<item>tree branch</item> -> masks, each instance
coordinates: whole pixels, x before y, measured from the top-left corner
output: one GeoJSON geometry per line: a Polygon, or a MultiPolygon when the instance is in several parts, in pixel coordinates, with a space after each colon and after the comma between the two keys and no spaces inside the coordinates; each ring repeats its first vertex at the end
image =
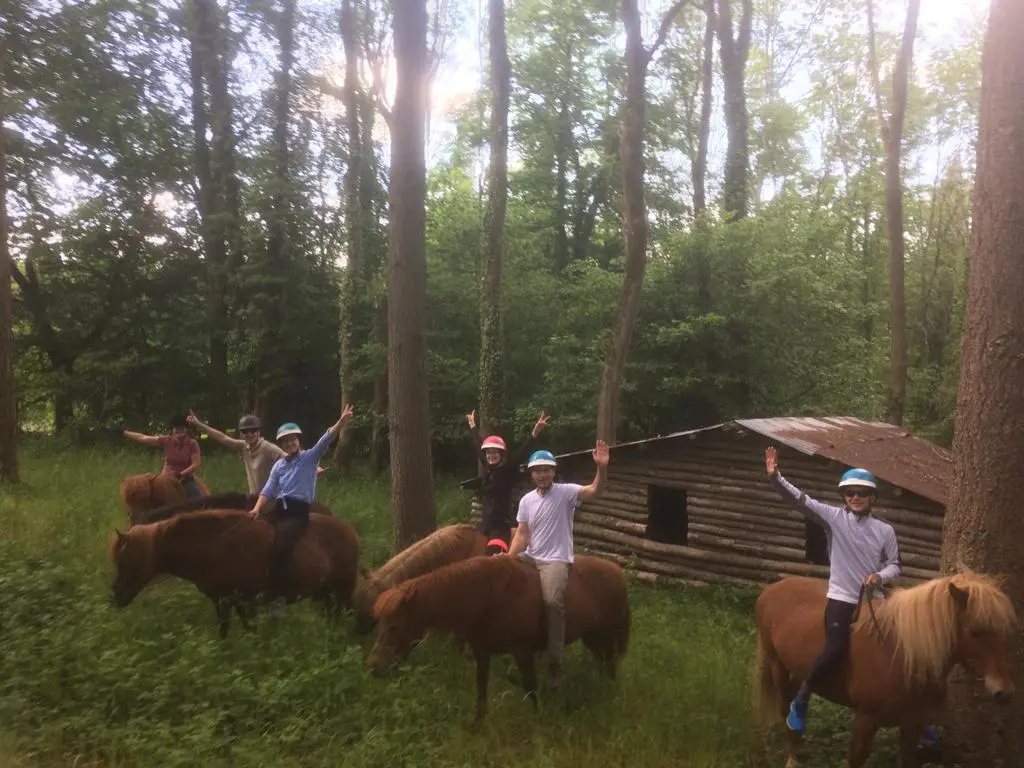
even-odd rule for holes
{"type": "Polygon", "coordinates": [[[654,42],[646,52],[646,61],[649,63],[657,51],[667,38],[668,33],[671,26],[682,9],[690,0],[676,0],[663,17],[659,29],[658,34],[654,42]]]}

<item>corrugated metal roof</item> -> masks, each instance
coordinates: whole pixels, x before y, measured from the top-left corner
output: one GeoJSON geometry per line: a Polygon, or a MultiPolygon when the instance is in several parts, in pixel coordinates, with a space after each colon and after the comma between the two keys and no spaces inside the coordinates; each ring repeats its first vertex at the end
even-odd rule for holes
{"type": "MultiPolygon", "coordinates": [[[[837,416],[833,417],[793,417],[746,419],[614,445],[612,450],[654,442],[688,437],[734,424],[806,454],[834,460],[851,467],[865,467],[884,481],[941,504],[946,505],[952,476],[952,455],[949,450],[913,435],[902,428],[882,422],[868,422],[855,417],[837,416]]],[[[593,448],[558,455],[563,458],[589,453],[593,448]]]]}
{"type": "Polygon", "coordinates": [[[823,456],[852,467],[864,467],[887,482],[944,505],[947,501],[952,475],[952,454],[949,450],[916,436],[901,428],[884,422],[869,422],[853,417],[773,418],[736,420],[736,424],[809,455],[823,456]]]}

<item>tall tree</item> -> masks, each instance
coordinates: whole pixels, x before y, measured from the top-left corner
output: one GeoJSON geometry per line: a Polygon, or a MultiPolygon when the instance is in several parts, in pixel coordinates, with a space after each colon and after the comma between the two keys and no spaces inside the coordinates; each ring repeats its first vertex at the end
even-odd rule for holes
{"type": "Polygon", "coordinates": [[[893,91],[889,118],[883,114],[882,99],[874,20],[873,0],[867,0],[869,63],[886,159],[885,184],[885,205],[890,255],[889,263],[890,283],[890,369],[886,418],[889,423],[902,425],[906,396],[907,368],[907,314],[905,280],[905,258],[903,196],[903,187],[901,179],[901,148],[907,104],[908,84],[920,5],[920,0],[909,0],[902,41],[893,72],[893,91]]]}
{"type": "Polygon", "coordinates": [[[745,74],[751,39],[753,8],[753,0],[740,0],[741,10],[738,28],[734,33],[730,0],[718,0],[717,20],[720,56],[724,85],[724,111],[727,130],[727,143],[723,189],[723,202],[726,213],[736,220],[746,216],[748,207],[749,142],[749,121],[746,97],[745,74]]]}
{"type": "Polygon", "coordinates": [[[388,378],[391,502],[394,521],[394,550],[400,551],[436,529],[436,511],[433,491],[425,309],[427,279],[425,229],[426,160],[425,155],[425,125],[429,76],[427,50],[427,13],[425,0],[395,0],[392,24],[397,80],[391,124],[390,219],[388,266],[388,378]]]}
{"type": "MultiPolygon", "coordinates": [[[[984,44],[971,255],[956,418],[953,487],[943,532],[942,571],[948,574],[962,565],[980,572],[1003,574],[1006,588],[1019,613],[1024,610],[1024,561],[1019,554],[1024,537],[1024,510],[1019,491],[1024,481],[1024,338],[1024,179],[1019,170],[1024,151],[1024,51],[1018,33],[1024,26],[1024,5],[1016,0],[993,0],[984,44]]],[[[976,681],[962,677],[953,681],[951,693],[953,739],[961,749],[959,765],[1000,768],[1019,765],[1024,751],[1024,697],[998,708],[982,702],[976,681]]],[[[1011,639],[1009,661],[1013,678],[1024,682],[1024,636],[1017,632],[1011,639]]]]}
{"type": "Polygon", "coordinates": [[[481,338],[479,368],[480,422],[483,434],[497,431],[503,416],[504,364],[504,328],[502,304],[502,287],[505,239],[505,224],[508,180],[508,115],[511,80],[511,71],[507,49],[504,0],[488,0],[488,27],[491,92],[490,137],[490,157],[487,188],[488,199],[485,217],[486,247],[483,274],[483,290],[481,306],[481,338]]]}
{"type": "MultiPolygon", "coordinates": [[[[6,83],[7,45],[0,45],[0,481],[15,483],[19,481],[19,470],[17,448],[17,408],[14,383],[13,358],[13,322],[11,276],[12,257],[10,251],[7,212],[7,142],[5,114],[7,106],[6,83]]],[[[0,40],[6,40],[6,35],[1,35],[0,40]]]]}
{"type": "Polygon", "coordinates": [[[703,53],[701,69],[701,108],[698,125],[697,146],[692,165],[693,203],[693,216],[699,216],[706,208],[706,192],[707,162],[713,101],[713,52],[716,20],[714,0],[705,0],[705,30],[703,44],[703,53]]]}
{"type": "MultiPolygon", "coordinates": [[[[362,279],[364,267],[363,214],[361,210],[360,185],[363,166],[363,151],[360,119],[359,50],[358,26],[353,0],[341,0],[340,28],[345,58],[345,72],[342,97],[345,111],[345,134],[348,148],[343,191],[344,218],[346,227],[346,264],[342,279],[340,338],[340,378],[342,403],[354,403],[355,362],[358,345],[356,334],[357,309],[365,291],[365,284],[362,279]]],[[[347,473],[351,466],[354,430],[346,429],[340,436],[335,455],[337,466],[342,473],[347,473]]]]}
{"type": "Polygon", "coordinates": [[[671,25],[687,0],[677,0],[662,19],[657,38],[649,49],[643,45],[641,18],[637,0],[623,0],[621,11],[626,34],[625,60],[626,68],[626,90],[620,127],[619,146],[623,189],[622,224],[625,240],[625,270],[618,311],[613,328],[610,346],[606,354],[597,414],[597,438],[611,443],[615,440],[622,380],[637,318],[646,267],[649,230],[644,184],[645,166],[644,149],[647,104],[646,75],[652,57],[665,40],[671,25]]]}

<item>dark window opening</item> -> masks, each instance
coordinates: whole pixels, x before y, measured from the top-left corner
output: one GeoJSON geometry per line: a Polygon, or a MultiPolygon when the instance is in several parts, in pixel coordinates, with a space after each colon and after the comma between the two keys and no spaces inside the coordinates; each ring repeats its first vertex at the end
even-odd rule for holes
{"type": "Polygon", "coordinates": [[[687,495],[685,489],[656,486],[647,486],[648,521],[645,536],[650,540],[662,543],[683,545],[687,543],[688,522],[687,495]]]}
{"type": "Polygon", "coordinates": [[[805,559],[813,564],[829,566],[828,545],[827,533],[824,526],[806,520],[805,525],[805,559]]]}

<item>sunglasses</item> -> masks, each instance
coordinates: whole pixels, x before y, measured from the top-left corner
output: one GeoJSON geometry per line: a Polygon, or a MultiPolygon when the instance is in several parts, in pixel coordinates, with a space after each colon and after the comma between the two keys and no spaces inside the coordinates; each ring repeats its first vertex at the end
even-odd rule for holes
{"type": "Polygon", "coordinates": [[[848,488],[843,490],[844,497],[849,498],[869,498],[874,495],[874,491],[870,489],[852,488],[848,488]]]}

